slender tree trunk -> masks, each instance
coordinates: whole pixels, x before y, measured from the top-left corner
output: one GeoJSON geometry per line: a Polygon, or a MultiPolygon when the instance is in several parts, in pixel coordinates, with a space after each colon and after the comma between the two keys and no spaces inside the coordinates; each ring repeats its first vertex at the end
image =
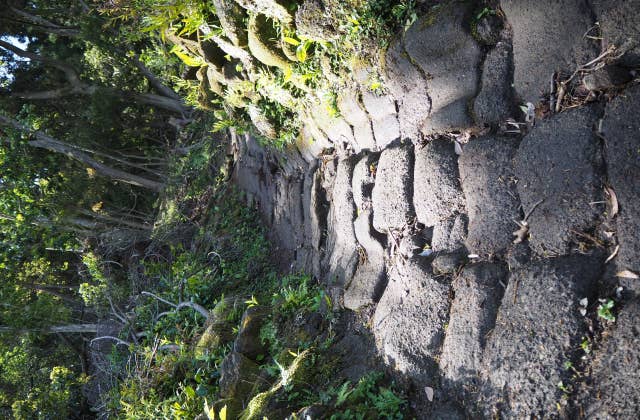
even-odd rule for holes
{"type": "Polygon", "coordinates": [[[97,324],[67,324],[65,325],[61,325],[48,327],[37,329],[23,329],[6,326],[0,326],[0,333],[10,333],[33,332],[37,332],[47,334],[70,333],[97,333],[97,324]]]}
{"type": "Polygon", "coordinates": [[[160,192],[164,186],[161,183],[111,167],[97,161],[87,154],[68,144],[55,139],[39,131],[32,130],[15,120],[0,115],[0,124],[9,126],[26,133],[32,134],[36,139],[28,141],[29,145],[35,147],[44,149],[66,155],[72,159],[76,160],[93,169],[100,175],[114,180],[149,189],[156,192],[160,192]]]}

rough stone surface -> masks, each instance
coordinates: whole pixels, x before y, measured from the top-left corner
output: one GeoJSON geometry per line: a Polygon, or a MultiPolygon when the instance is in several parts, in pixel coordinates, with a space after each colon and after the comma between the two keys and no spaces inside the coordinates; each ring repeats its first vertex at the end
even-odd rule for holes
{"type": "Polygon", "coordinates": [[[413,147],[409,145],[400,145],[385,149],[381,154],[376,173],[376,182],[372,194],[372,200],[374,211],[373,223],[376,230],[385,233],[392,229],[402,229],[415,215],[412,203],[412,181],[411,176],[413,172],[413,147]]]}
{"type": "MultiPolygon", "coordinates": [[[[636,85],[609,103],[607,107],[602,129],[605,139],[605,148],[608,177],[616,194],[620,209],[617,218],[617,238],[620,245],[620,250],[615,261],[620,270],[627,269],[640,274],[640,133],[640,121],[632,116],[640,112],[640,86],[636,85]]],[[[640,292],[639,280],[633,280],[629,286],[640,292]]]]}
{"type": "Polygon", "coordinates": [[[357,247],[358,243],[356,239],[353,224],[356,217],[356,209],[354,204],[351,184],[352,178],[352,172],[357,160],[353,158],[339,160],[331,198],[331,205],[328,218],[327,229],[328,233],[326,245],[326,254],[327,258],[324,264],[326,268],[325,280],[327,284],[333,284],[343,286],[350,280],[356,269],[359,258],[357,247]]]}
{"type": "Polygon", "coordinates": [[[400,134],[398,118],[394,101],[390,96],[384,95],[380,95],[365,89],[362,93],[362,102],[370,117],[377,148],[381,150],[395,140],[399,138],[400,134]]]}
{"type": "Polygon", "coordinates": [[[583,84],[588,90],[595,91],[599,91],[616,88],[628,82],[632,79],[631,73],[629,69],[615,65],[610,65],[589,73],[583,77],[583,84]]]}
{"type": "Polygon", "coordinates": [[[264,307],[258,306],[254,306],[247,309],[243,315],[240,324],[240,328],[233,347],[235,352],[240,353],[252,360],[256,360],[259,355],[264,355],[266,349],[260,338],[260,330],[263,324],[264,318],[268,312],[264,307]]]}
{"type": "Polygon", "coordinates": [[[310,114],[317,125],[334,144],[353,144],[354,142],[353,132],[349,124],[342,117],[332,115],[330,111],[329,112],[330,106],[325,102],[315,103],[310,111],[310,114]]]}
{"type": "Polygon", "coordinates": [[[482,124],[496,125],[511,116],[513,112],[513,92],[511,86],[513,79],[512,64],[512,55],[511,46],[505,42],[499,42],[487,55],[483,64],[482,79],[480,91],[475,100],[473,105],[474,117],[477,123],[482,124]]]}
{"type": "Polygon", "coordinates": [[[243,20],[246,16],[246,12],[233,0],[213,0],[212,2],[216,13],[227,37],[237,46],[246,46],[247,42],[247,36],[246,31],[243,30],[243,20]]]}
{"type": "Polygon", "coordinates": [[[513,31],[514,73],[514,82],[516,90],[523,101],[537,103],[544,92],[548,92],[552,73],[556,71],[573,72],[578,66],[588,62],[596,57],[599,51],[595,42],[583,36],[594,24],[585,0],[567,0],[560,2],[553,0],[502,0],[501,6],[513,31]]]}
{"type": "Polygon", "coordinates": [[[256,382],[260,379],[260,371],[258,365],[242,354],[232,351],[224,359],[220,367],[220,379],[219,383],[220,391],[220,396],[224,398],[230,398],[241,401],[244,400],[251,394],[256,382]]]}
{"type": "Polygon", "coordinates": [[[344,295],[344,306],[349,309],[356,310],[365,305],[377,302],[380,298],[386,285],[386,275],[384,259],[384,248],[376,236],[376,233],[372,226],[373,217],[371,209],[361,212],[354,223],[355,234],[358,241],[365,253],[364,261],[359,265],[353,278],[346,288],[344,295]]]}
{"type": "Polygon", "coordinates": [[[591,204],[602,200],[601,157],[599,142],[592,130],[598,114],[594,108],[584,107],[579,109],[565,112],[539,122],[523,140],[516,156],[516,174],[518,178],[517,187],[525,214],[538,204],[529,217],[531,247],[539,254],[561,255],[567,252],[576,233],[589,231],[594,225],[604,206],[591,204]]]}
{"type": "Polygon", "coordinates": [[[456,252],[446,252],[438,253],[434,258],[432,262],[432,266],[434,274],[451,274],[456,272],[465,262],[467,256],[461,250],[456,252]]]}
{"type": "Polygon", "coordinates": [[[321,0],[304,0],[296,12],[295,16],[296,32],[301,36],[316,41],[325,41],[330,39],[335,36],[335,30],[329,17],[327,17],[324,2],[321,0]]]}
{"type": "Polygon", "coordinates": [[[405,33],[405,49],[408,54],[427,76],[431,109],[424,133],[429,134],[469,127],[472,123],[468,110],[470,101],[476,94],[479,79],[478,68],[481,57],[481,50],[466,28],[467,19],[471,18],[469,4],[459,1],[451,1],[435,9],[428,15],[417,20],[405,33]]]}
{"type": "Polygon", "coordinates": [[[358,161],[354,168],[352,180],[352,187],[354,199],[357,208],[361,210],[367,209],[371,207],[371,198],[373,187],[375,183],[374,173],[371,171],[377,164],[379,155],[375,154],[364,154],[358,161]]]}
{"type": "Polygon", "coordinates": [[[367,113],[362,107],[358,101],[358,91],[348,90],[346,92],[338,96],[337,105],[340,112],[349,125],[351,125],[355,142],[354,147],[355,152],[359,152],[362,150],[375,150],[376,144],[372,129],[371,122],[367,113]]]}
{"type": "Polygon", "coordinates": [[[427,81],[418,67],[413,64],[404,49],[403,37],[397,37],[387,50],[385,61],[386,83],[398,106],[398,117],[401,139],[418,139],[420,132],[426,129],[425,124],[431,110],[431,101],[428,95],[427,81]]]}
{"type": "Polygon", "coordinates": [[[453,288],[455,297],[451,307],[449,321],[440,361],[446,386],[455,392],[462,393],[463,389],[476,388],[479,384],[478,374],[480,370],[485,343],[485,337],[493,328],[504,289],[499,282],[505,282],[507,273],[506,266],[497,264],[485,263],[479,263],[465,267],[453,283],[453,288]]]}
{"type": "Polygon", "coordinates": [[[512,162],[517,146],[514,139],[491,137],[485,137],[470,142],[464,149],[462,155],[459,159],[459,167],[469,220],[469,232],[465,243],[470,252],[477,254],[494,254],[503,252],[512,241],[512,233],[517,227],[513,221],[520,219],[519,204],[516,194],[512,162]]]}
{"type": "Polygon", "coordinates": [[[598,18],[603,38],[603,48],[613,45],[620,48],[617,50],[625,52],[619,63],[631,67],[636,67],[640,65],[640,14],[637,13],[640,8],[640,0],[591,0],[590,2],[598,18]]]}
{"type": "Polygon", "coordinates": [[[483,362],[483,376],[486,380],[482,388],[482,406],[486,417],[518,418],[543,417],[557,412],[556,404],[562,399],[563,392],[558,386],[558,382],[569,383],[570,372],[564,366],[565,361],[572,361],[581,339],[586,332],[586,326],[579,312],[579,301],[586,296],[592,301],[592,290],[600,272],[600,259],[593,255],[555,258],[533,263],[512,273],[500,307],[495,326],[487,341],[483,362]]]}
{"type": "Polygon", "coordinates": [[[640,412],[640,354],[638,350],[640,346],[640,303],[637,299],[626,303],[618,315],[615,325],[606,335],[605,341],[596,354],[596,359],[591,368],[592,373],[587,386],[583,389],[581,397],[582,401],[581,408],[586,418],[609,419],[629,419],[636,418],[640,412]]]}
{"type": "Polygon", "coordinates": [[[428,226],[433,226],[444,220],[464,211],[464,199],[460,185],[457,162],[457,156],[454,149],[454,144],[448,140],[438,139],[428,143],[422,148],[416,147],[415,154],[413,200],[418,221],[428,226]]]}
{"type": "Polygon", "coordinates": [[[452,252],[458,250],[464,246],[464,241],[467,236],[468,217],[464,214],[459,214],[444,220],[434,226],[431,244],[431,249],[435,252],[452,252]]]}
{"type": "Polygon", "coordinates": [[[389,282],[381,299],[377,306],[373,319],[373,331],[378,347],[389,365],[402,374],[407,376],[422,386],[431,385],[437,380],[437,367],[435,358],[439,355],[444,335],[444,325],[447,321],[450,285],[437,282],[430,273],[425,259],[413,259],[397,266],[390,272],[389,282]]]}

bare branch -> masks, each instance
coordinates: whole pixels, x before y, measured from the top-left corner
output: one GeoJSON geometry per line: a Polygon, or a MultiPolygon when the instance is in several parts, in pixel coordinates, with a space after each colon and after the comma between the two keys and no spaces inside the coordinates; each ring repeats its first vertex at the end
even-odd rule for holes
{"type": "Polygon", "coordinates": [[[175,304],[156,295],[150,292],[144,291],[143,292],[142,290],[141,295],[149,296],[155,298],[155,299],[160,301],[173,307],[173,308],[177,308],[178,305],[175,304]]]}
{"type": "Polygon", "coordinates": [[[110,336],[100,336],[102,337],[97,337],[91,340],[90,342],[90,346],[92,346],[95,341],[97,341],[107,339],[115,341],[117,345],[124,345],[128,347],[132,345],[131,343],[127,342],[116,337],[110,336]]]}
{"type": "Polygon", "coordinates": [[[187,307],[193,309],[202,315],[203,317],[208,318],[210,314],[210,313],[207,309],[200,305],[196,303],[192,302],[182,302],[177,305],[176,310],[176,311],[182,308],[187,307]]]}

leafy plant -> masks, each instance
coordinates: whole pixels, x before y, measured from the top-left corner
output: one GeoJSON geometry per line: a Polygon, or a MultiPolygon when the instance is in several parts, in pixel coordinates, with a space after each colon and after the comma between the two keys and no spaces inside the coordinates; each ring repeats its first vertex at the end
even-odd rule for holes
{"type": "Polygon", "coordinates": [[[615,322],[616,318],[613,314],[612,310],[614,307],[615,303],[612,299],[608,299],[600,304],[597,309],[597,313],[598,317],[603,319],[607,321],[615,322]]]}

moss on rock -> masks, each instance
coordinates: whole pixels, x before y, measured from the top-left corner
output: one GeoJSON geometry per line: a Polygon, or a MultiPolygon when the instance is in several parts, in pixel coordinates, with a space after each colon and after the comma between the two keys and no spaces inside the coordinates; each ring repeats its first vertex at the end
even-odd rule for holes
{"type": "Polygon", "coordinates": [[[291,64],[280,48],[279,44],[272,41],[273,39],[277,39],[277,34],[273,27],[272,22],[265,16],[256,14],[252,14],[249,19],[248,36],[248,46],[251,53],[257,60],[268,66],[278,67],[284,69],[288,68],[291,64]]]}
{"type": "Polygon", "coordinates": [[[247,36],[244,24],[246,16],[246,11],[242,8],[233,0],[213,0],[213,5],[225,34],[231,41],[234,45],[243,47],[247,45],[247,36]]]}

